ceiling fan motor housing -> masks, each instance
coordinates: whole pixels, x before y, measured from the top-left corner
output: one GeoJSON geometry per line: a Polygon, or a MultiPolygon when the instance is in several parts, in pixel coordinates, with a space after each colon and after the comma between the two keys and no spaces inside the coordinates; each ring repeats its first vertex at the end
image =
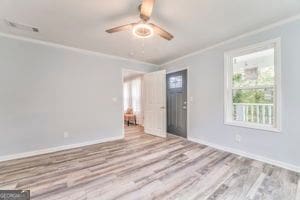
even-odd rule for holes
{"type": "Polygon", "coordinates": [[[153,29],[151,25],[144,23],[140,23],[136,25],[133,28],[133,34],[138,37],[143,38],[147,38],[152,36],[153,34],[153,29]]]}

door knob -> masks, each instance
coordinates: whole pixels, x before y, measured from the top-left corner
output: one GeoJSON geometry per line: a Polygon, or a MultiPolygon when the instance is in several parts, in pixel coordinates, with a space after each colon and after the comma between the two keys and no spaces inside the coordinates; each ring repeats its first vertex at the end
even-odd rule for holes
{"type": "Polygon", "coordinates": [[[163,106],[161,106],[160,109],[165,109],[165,107],[163,106]]]}

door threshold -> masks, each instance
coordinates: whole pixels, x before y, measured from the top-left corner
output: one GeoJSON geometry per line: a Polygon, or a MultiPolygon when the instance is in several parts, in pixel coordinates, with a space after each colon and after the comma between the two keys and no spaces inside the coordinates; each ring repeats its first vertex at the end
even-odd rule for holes
{"type": "Polygon", "coordinates": [[[184,137],[176,135],[173,133],[171,133],[167,132],[168,136],[169,134],[173,136],[182,138],[187,139],[187,137],[184,137]]]}

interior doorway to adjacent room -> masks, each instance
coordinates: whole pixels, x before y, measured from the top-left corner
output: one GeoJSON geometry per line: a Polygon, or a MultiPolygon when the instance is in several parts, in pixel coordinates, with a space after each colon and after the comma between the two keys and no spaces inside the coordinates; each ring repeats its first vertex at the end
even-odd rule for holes
{"type": "Polygon", "coordinates": [[[123,70],[123,107],[124,125],[128,126],[132,126],[137,125],[143,126],[144,115],[143,102],[144,102],[143,95],[143,72],[135,71],[125,69],[127,70],[123,70]]]}
{"type": "Polygon", "coordinates": [[[143,126],[146,134],[154,135],[160,137],[167,137],[166,124],[166,71],[162,70],[148,73],[124,69],[123,72],[123,117],[125,129],[131,126],[143,126]]]}

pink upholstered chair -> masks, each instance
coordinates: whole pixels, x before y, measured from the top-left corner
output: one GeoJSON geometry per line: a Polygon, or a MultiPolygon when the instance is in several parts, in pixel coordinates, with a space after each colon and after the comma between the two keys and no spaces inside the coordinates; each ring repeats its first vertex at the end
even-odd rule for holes
{"type": "Polygon", "coordinates": [[[136,116],[133,112],[133,109],[132,108],[128,108],[124,114],[124,120],[127,124],[129,126],[131,122],[135,124],[136,126],[136,116]]]}

